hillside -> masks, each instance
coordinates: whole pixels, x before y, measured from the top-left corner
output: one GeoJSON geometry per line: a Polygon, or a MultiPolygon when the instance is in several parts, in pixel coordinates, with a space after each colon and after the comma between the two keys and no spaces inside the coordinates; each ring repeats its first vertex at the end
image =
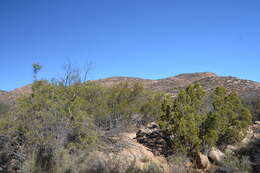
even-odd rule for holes
{"type": "MultiPolygon", "coordinates": [[[[104,86],[109,87],[123,82],[127,82],[130,84],[137,83],[142,83],[146,89],[157,91],[162,91],[170,93],[175,96],[178,94],[179,90],[184,88],[188,85],[192,83],[199,83],[208,91],[218,86],[223,86],[229,90],[227,91],[236,91],[240,96],[245,97],[250,99],[252,97],[260,96],[260,83],[253,81],[241,79],[235,77],[231,77],[217,76],[216,74],[209,72],[203,72],[201,73],[187,73],[181,74],[171,77],[155,80],[139,78],[129,77],[112,77],[98,80],[94,80],[90,82],[95,82],[104,86]]],[[[31,91],[31,84],[26,86],[22,87],[9,92],[0,91],[0,103],[11,104],[15,102],[16,98],[23,94],[30,93],[31,91]]]]}
{"type": "Polygon", "coordinates": [[[0,91],[0,103],[7,104],[14,104],[17,98],[22,95],[25,94],[27,94],[31,92],[31,85],[27,85],[9,92],[4,91],[0,91]]]}
{"type": "Polygon", "coordinates": [[[107,87],[124,82],[127,82],[131,84],[137,82],[142,83],[146,89],[148,89],[167,92],[174,93],[178,92],[179,88],[185,87],[186,86],[196,81],[209,77],[215,77],[216,75],[217,74],[206,72],[202,73],[189,73],[181,74],[176,76],[155,80],[138,78],[122,77],[114,77],[103,79],[93,81],[96,82],[107,87]]]}
{"type": "Polygon", "coordinates": [[[240,96],[244,97],[251,96],[255,96],[260,94],[260,83],[255,82],[250,80],[242,80],[238,78],[234,77],[219,77],[215,76],[217,77],[212,77],[206,78],[196,81],[197,82],[201,84],[206,90],[209,90],[214,88],[217,86],[223,86],[228,90],[237,92],[240,96]]]}
{"type": "Polygon", "coordinates": [[[122,82],[126,82],[130,83],[139,82],[143,84],[146,89],[169,92],[175,95],[179,92],[179,90],[184,88],[188,85],[192,83],[199,83],[208,91],[218,86],[223,86],[229,90],[227,91],[236,91],[239,95],[244,97],[247,96],[253,96],[260,95],[260,83],[253,81],[241,79],[235,77],[231,77],[217,76],[216,74],[208,72],[202,73],[188,73],[182,74],[175,76],[156,80],[152,80],[139,78],[119,77],[115,77],[98,80],[94,81],[100,84],[106,86],[111,86],[122,82]]]}

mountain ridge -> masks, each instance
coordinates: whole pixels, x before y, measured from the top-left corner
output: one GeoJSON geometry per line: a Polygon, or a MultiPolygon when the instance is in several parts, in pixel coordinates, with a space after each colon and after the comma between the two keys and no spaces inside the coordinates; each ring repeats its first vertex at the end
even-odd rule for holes
{"type": "MultiPolygon", "coordinates": [[[[251,80],[241,79],[236,77],[228,76],[218,76],[217,74],[210,72],[198,72],[196,73],[184,73],[169,77],[160,79],[147,79],[136,77],[118,76],[101,79],[96,80],[92,80],[89,82],[94,82],[103,86],[108,87],[121,83],[126,82],[130,84],[137,83],[142,83],[145,89],[156,91],[161,91],[170,93],[174,95],[177,95],[180,89],[184,89],[186,87],[190,84],[195,83],[200,83],[204,87],[206,91],[208,91],[218,86],[222,86],[226,87],[228,91],[236,91],[240,95],[246,97],[256,96],[260,96],[260,83],[251,80]]],[[[0,103],[14,104],[16,99],[21,95],[26,94],[31,92],[31,84],[24,86],[8,92],[0,90],[0,103]]]]}

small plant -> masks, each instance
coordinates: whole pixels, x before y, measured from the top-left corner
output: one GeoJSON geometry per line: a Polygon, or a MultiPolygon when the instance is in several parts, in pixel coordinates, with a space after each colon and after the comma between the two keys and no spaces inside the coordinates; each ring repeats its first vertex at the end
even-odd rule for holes
{"type": "Polygon", "coordinates": [[[216,170],[216,173],[238,173],[251,172],[252,170],[251,161],[250,163],[249,157],[245,156],[243,156],[240,158],[237,156],[233,154],[229,153],[227,153],[225,158],[224,159],[222,163],[222,166],[216,170]]]}
{"type": "Polygon", "coordinates": [[[0,103],[0,115],[9,111],[10,107],[10,106],[6,104],[0,103]]]}
{"type": "Polygon", "coordinates": [[[132,162],[129,166],[125,171],[125,173],[164,173],[164,171],[160,169],[157,165],[152,163],[150,164],[145,168],[143,170],[137,167],[136,168],[135,162],[132,162]]]}
{"type": "Polygon", "coordinates": [[[175,173],[185,173],[187,172],[185,166],[192,166],[192,162],[184,155],[180,153],[178,153],[168,158],[168,161],[172,167],[172,171],[170,172],[175,173]]]}

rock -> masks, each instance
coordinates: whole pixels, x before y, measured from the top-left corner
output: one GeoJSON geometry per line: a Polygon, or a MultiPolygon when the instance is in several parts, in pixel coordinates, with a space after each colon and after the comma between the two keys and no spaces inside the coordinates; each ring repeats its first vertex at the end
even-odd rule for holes
{"type": "Polygon", "coordinates": [[[253,137],[256,141],[256,139],[260,139],[260,134],[257,134],[257,133],[253,135],[253,137]]]}
{"type": "MultiPolygon", "coordinates": [[[[251,141],[251,139],[247,137],[245,138],[241,141],[241,144],[246,145],[248,145],[251,141]]],[[[253,136],[253,135],[252,134],[252,136],[253,136]]]]}
{"type": "Polygon", "coordinates": [[[147,134],[147,136],[149,136],[151,138],[156,138],[159,137],[157,136],[161,134],[159,134],[155,131],[155,132],[150,133],[152,134],[147,134]]]}
{"type": "Polygon", "coordinates": [[[155,155],[164,155],[166,156],[170,154],[172,149],[171,150],[167,143],[167,141],[166,143],[168,137],[162,133],[163,132],[158,129],[158,125],[154,123],[152,123],[145,128],[141,129],[136,133],[136,137],[135,138],[137,141],[138,142],[152,150],[155,155]]]}
{"type": "Polygon", "coordinates": [[[241,149],[237,146],[231,145],[227,145],[226,149],[225,150],[226,153],[233,153],[238,150],[241,149]]]}
{"type": "Polygon", "coordinates": [[[120,139],[116,142],[121,143],[128,143],[122,149],[116,152],[98,151],[94,151],[90,153],[82,159],[81,168],[79,165],[77,172],[126,172],[126,169],[134,163],[137,168],[142,170],[147,168],[151,163],[156,164],[160,170],[164,170],[166,171],[170,169],[167,161],[165,157],[160,156],[157,150],[152,151],[143,145],[137,142],[131,134],[125,133],[120,134],[120,139]],[[106,169],[108,171],[102,171],[106,169]]]}
{"type": "Polygon", "coordinates": [[[225,154],[218,149],[214,147],[208,152],[208,157],[213,161],[218,164],[220,164],[223,159],[225,156],[225,154]]]}
{"type": "Polygon", "coordinates": [[[254,122],[256,125],[260,125],[260,121],[256,121],[254,122]]]}
{"type": "Polygon", "coordinates": [[[210,167],[210,163],[208,157],[200,152],[197,154],[197,158],[196,163],[198,168],[201,169],[208,169],[210,167]]]}
{"type": "Polygon", "coordinates": [[[153,122],[149,124],[148,123],[148,128],[151,129],[155,129],[159,128],[158,124],[154,122],[153,122]]]}
{"type": "Polygon", "coordinates": [[[159,145],[164,145],[166,143],[164,139],[161,138],[155,141],[155,143],[159,145]]]}
{"type": "Polygon", "coordinates": [[[147,138],[139,137],[141,138],[137,138],[137,141],[140,143],[148,143],[148,139],[147,138]]]}
{"type": "Polygon", "coordinates": [[[151,133],[152,131],[149,129],[140,129],[136,134],[137,137],[141,136],[145,136],[147,133],[151,133]]]}
{"type": "Polygon", "coordinates": [[[146,133],[141,132],[143,131],[138,131],[136,135],[136,138],[145,136],[146,133]]]}
{"type": "Polygon", "coordinates": [[[248,145],[253,137],[254,137],[254,132],[252,128],[253,127],[249,127],[247,131],[246,136],[241,142],[241,144],[246,145],[248,145]]]}

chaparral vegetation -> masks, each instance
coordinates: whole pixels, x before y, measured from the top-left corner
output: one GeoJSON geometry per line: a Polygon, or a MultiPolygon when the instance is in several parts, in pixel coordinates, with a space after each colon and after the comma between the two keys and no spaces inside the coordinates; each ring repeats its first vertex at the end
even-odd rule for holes
{"type": "MultiPolygon", "coordinates": [[[[181,90],[176,97],[168,93],[154,91],[147,89],[140,83],[121,83],[108,87],[104,86],[93,81],[82,80],[79,71],[70,69],[64,78],[53,80],[39,80],[36,75],[42,67],[37,64],[33,64],[33,77],[32,92],[19,97],[16,104],[12,108],[4,104],[0,104],[0,173],[19,172],[44,173],[67,173],[100,172],[116,173],[122,172],[133,173],[152,172],[156,173],[167,171],[150,162],[148,156],[143,156],[142,162],[149,162],[148,166],[139,168],[133,160],[125,167],[120,165],[120,160],[114,160],[110,157],[102,161],[91,153],[96,151],[109,154],[111,145],[115,148],[127,147],[127,144],[119,145],[111,139],[121,134],[135,131],[139,128],[147,126],[151,122],[159,124],[159,131],[158,135],[162,134],[167,146],[173,151],[170,155],[164,156],[169,163],[168,172],[184,172],[188,169],[184,165],[188,159],[191,163],[190,169],[196,169],[196,158],[198,153],[204,153],[214,147],[220,148],[224,146],[233,145],[241,141],[247,134],[248,128],[252,123],[252,114],[238,95],[234,92],[229,92],[221,85],[212,90],[206,92],[200,84],[192,84],[181,90]]],[[[238,170],[233,165],[239,166],[246,171],[251,171],[252,167],[248,158],[234,153],[224,158],[221,166],[214,172],[220,171],[225,172],[238,170]]]]}

